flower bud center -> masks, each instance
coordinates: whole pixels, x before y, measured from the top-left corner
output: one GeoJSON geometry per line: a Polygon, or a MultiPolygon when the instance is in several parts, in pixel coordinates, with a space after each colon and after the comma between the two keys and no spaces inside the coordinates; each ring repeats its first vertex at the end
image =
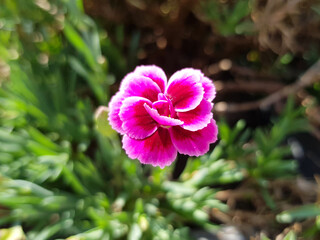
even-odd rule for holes
{"type": "Polygon", "coordinates": [[[176,116],[175,115],[175,111],[174,111],[172,103],[164,94],[160,93],[159,93],[158,97],[158,101],[157,101],[152,104],[152,108],[156,109],[161,116],[172,117],[176,116]]]}
{"type": "Polygon", "coordinates": [[[163,100],[158,100],[160,101],[157,101],[152,104],[152,108],[156,109],[160,115],[168,117],[170,117],[171,113],[170,115],[170,109],[169,104],[168,102],[163,100]]]}

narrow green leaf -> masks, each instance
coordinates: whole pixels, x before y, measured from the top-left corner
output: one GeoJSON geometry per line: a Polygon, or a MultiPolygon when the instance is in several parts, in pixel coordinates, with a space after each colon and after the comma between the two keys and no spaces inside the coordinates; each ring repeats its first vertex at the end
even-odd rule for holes
{"type": "Polygon", "coordinates": [[[96,61],[90,51],[90,50],[79,34],[71,24],[66,21],[65,23],[64,30],[65,35],[72,45],[81,53],[82,53],[91,69],[94,70],[96,66],[96,61]]]}
{"type": "Polygon", "coordinates": [[[131,227],[130,231],[128,235],[128,240],[132,240],[141,239],[142,234],[142,230],[141,229],[137,223],[133,223],[133,225],[131,227]]]}
{"type": "Polygon", "coordinates": [[[296,240],[296,238],[297,238],[295,233],[292,231],[291,231],[282,239],[285,240],[296,240]]]}
{"type": "Polygon", "coordinates": [[[305,205],[301,207],[294,209],[285,211],[281,213],[276,216],[277,221],[281,223],[290,223],[294,221],[304,220],[305,219],[315,217],[319,215],[320,215],[320,208],[318,205],[314,204],[309,204],[311,205],[305,205]]]}

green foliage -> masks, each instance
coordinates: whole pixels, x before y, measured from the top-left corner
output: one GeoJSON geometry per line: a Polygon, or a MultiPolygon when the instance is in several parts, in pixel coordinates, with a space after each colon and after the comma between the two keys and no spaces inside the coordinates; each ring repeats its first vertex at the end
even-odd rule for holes
{"type": "Polygon", "coordinates": [[[252,133],[249,129],[245,129],[245,124],[242,119],[235,125],[234,129],[230,129],[227,124],[222,122],[219,129],[221,140],[220,146],[222,147],[222,150],[214,150],[220,152],[219,157],[235,160],[240,166],[247,170],[248,175],[258,180],[270,179],[275,178],[291,176],[295,172],[296,166],[294,161],[290,160],[283,161],[286,157],[290,155],[290,150],[284,141],[287,136],[295,132],[306,131],[308,128],[308,123],[302,114],[302,109],[295,110],[293,104],[293,98],[288,103],[286,109],[277,121],[275,121],[270,130],[258,128],[252,133]]]}
{"type": "Polygon", "coordinates": [[[298,207],[284,211],[280,213],[276,216],[276,220],[280,223],[292,223],[297,221],[301,221],[309,219],[314,219],[315,217],[315,225],[310,228],[304,234],[306,238],[312,238],[318,234],[319,234],[320,230],[320,207],[318,203],[314,203],[316,204],[306,204],[299,207],[298,207]]]}
{"type": "Polygon", "coordinates": [[[279,118],[275,121],[270,129],[258,128],[253,132],[245,128],[245,123],[241,119],[232,130],[226,123],[221,122],[219,126],[219,131],[221,140],[220,144],[216,147],[212,154],[217,154],[216,158],[222,158],[232,160],[243,170],[249,178],[254,180],[260,187],[261,193],[271,210],[276,208],[275,204],[272,199],[267,190],[268,184],[268,180],[282,178],[293,177],[296,171],[297,165],[295,161],[287,159],[290,154],[290,149],[284,142],[286,137],[296,132],[306,131],[310,128],[308,122],[303,115],[303,109],[295,109],[293,98],[289,98],[285,110],[279,118]]]}
{"type": "Polygon", "coordinates": [[[238,34],[251,34],[254,28],[252,21],[248,17],[250,13],[251,9],[251,5],[250,1],[246,0],[235,1],[234,5],[230,6],[229,4],[224,3],[214,0],[205,0],[207,1],[202,1],[201,6],[201,11],[204,15],[206,19],[213,23],[219,33],[224,36],[228,36],[238,34]]]}
{"type": "Polygon", "coordinates": [[[299,207],[299,208],[286,211],[283,212],[278,215],[277,216],[277,221],[281,223],[290,223],[297,220],[303,220],[307,218],[311,218],[320,215],[320,207],[316,204],[312,204],[310,205],[306,205],[299,207]]]}

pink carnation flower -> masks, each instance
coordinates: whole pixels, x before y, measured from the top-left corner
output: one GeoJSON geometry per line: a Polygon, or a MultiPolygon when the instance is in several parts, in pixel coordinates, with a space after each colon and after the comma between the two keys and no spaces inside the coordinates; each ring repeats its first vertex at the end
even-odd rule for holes
{"type": "Polygon", "coordinates": [[[192,156],[199,156],[206,153],[209,149],[209,145],[217,140],[217,127],[213,118],[212,109],[213,105],[211,102],[215,96],[215,88],[211,80],[205,77],[201,71],[190,68],[183,69],[174,73],[168,81],[164,71],[158,67],[153,65],[151,66],[139,66],[132,72],[125,76],[120,86],[120,90],[111,100],[109,104],[109,121],[113,129],[123,135],[122,143],[124,149],[129,157],[133,159],[138,159],[141,163],[156,166],[164,167],[169,165],[175,160],[177,153],[186,154],[192,156]]]}

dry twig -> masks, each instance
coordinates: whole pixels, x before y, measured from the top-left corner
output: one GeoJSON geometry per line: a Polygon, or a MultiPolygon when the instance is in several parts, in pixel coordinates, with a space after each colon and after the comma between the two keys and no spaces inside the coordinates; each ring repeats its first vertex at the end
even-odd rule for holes
{"type": "Polygon", "coordinates": [[[229,113],[254,110],[257,109],[265,109],[270,106],[291,95],[296,93],[300,90],[315,83],[320,80],[320,60],[311,67],[294,83],[290,85],[286,86],[272,94],[260,100],[251,102],[240,103],[236,104],[237,103],[231,103],[221,102],[217,103],[215,107],[215,111],[222,114],[229,113]]]}

